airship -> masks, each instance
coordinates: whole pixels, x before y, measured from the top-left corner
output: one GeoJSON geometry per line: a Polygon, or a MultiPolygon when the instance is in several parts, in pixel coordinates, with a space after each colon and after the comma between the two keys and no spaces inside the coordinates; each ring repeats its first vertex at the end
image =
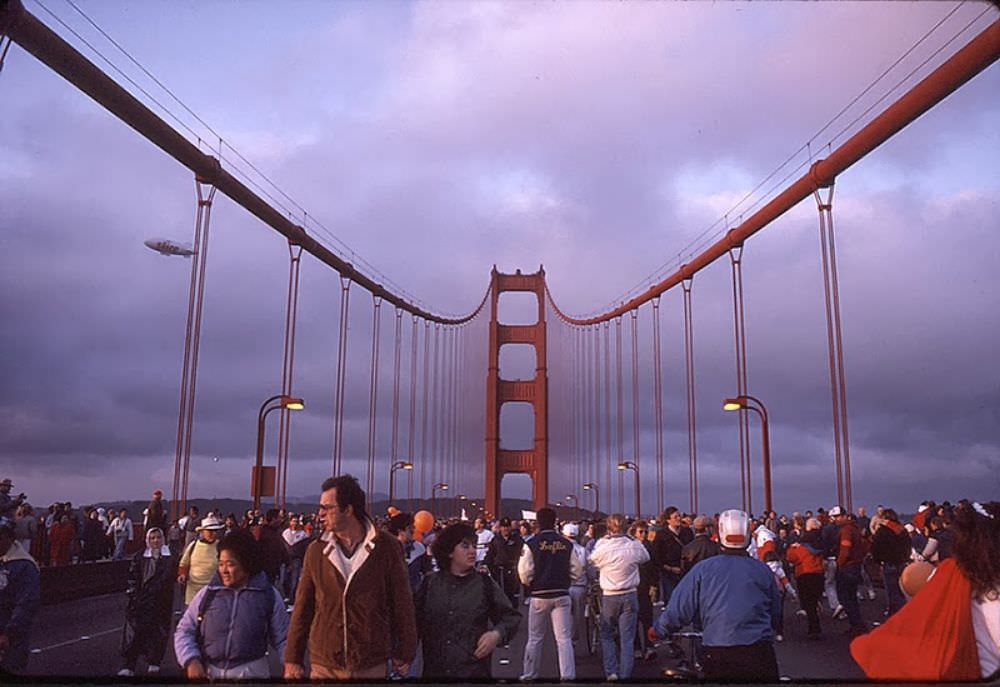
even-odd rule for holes
{"type": "Polygon", "coordinates": [[[155,238],[144,240],[144,245],[157,252],[165,256],[175,255],[189,258],[196,253],[191,248],[189,244],[181,244],[167,239],[155,238]]]}

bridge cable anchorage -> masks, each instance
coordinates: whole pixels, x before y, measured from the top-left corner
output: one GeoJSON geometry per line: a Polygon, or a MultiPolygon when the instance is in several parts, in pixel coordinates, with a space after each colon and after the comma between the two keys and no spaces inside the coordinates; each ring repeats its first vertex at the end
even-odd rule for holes
{"type": "Polygon", "coordinates": [[[343,422],[345,401],[346,355],[347,357],[349,311],[351,279],[341,276],[340,281],[341,289],[337,363],[335,385],[334,418],[333,475],[340,475],[342,468],[343,429],[343,422]]]}
{"type": "MultiPolygon", "coordinates": [[[[288,244],[289,256],[289,279],[286,312],[281,391],[282,395],[291,397],[294,374],[294,367],[297,321],[297,310],[302,247],[290,240],[288,244]]],[[[291,412],[288,408],[282,407],[279,413],[278,455],[276,462],[276,483],[275,487],[276,507],[284,508],[286,501],[291,412]]]]}
{"type": "Polygon", "coordinates": [[[373,294],[372,344],[371,348],[370,389],[367,470],[367,493],[371,499],[374,495],[377,412],[378,390],[378,374],[380,351],[380,334],[382,297],[373,294]]]}
{"type": "MultiPolygon", "coordinates": [[[[402,319],[403,311],[397,306],[394,310],[393,376],[393,385],[390,454],[390,466],[395,466],[398,459],[400,396],[402,342],[402,319]]],[[[393,502],[388,505],[395,505],[393,502]]]]}
{"type": "Polygon", "coordinates": [[[834,185],[832,179],[827,187],[827,197],[825,203],[818,188],[814,191],[819,217],[819,225],[827,330],[827,336],[836,469],[837,477],[837,500],[849,509],[853,509],[846,393],[846,378],[844,364],[840,306],[839,283],[833,224],[832,203],[834,185]]]}
{"type": "Polygon", "coordinates": [[[684,312],[685,353],[686,377],[687,413],[687,423],[689,458],[689,498],[690,512],[699,513],[697,456],[695,386],[693,353],[694,351],[693,338],[692,305],[692,292],[693,278],[689,278],[682,281],[684,312]]]}
{"type": "Polygon", "coordinates": [[[429,401],[431,383],[429,378],[430,368],[430,321],[425,319],[424,324],[423,368],[422,401],[422,425],[421,446],[419,498],[423,499],[427,497],[427,487],[435,483],[428,480],[433,478],[431,462],[428,451],[430,405],[429,401]]]}
{"type": "MultiPolygon", "coordinates": [[[[407,460],[412,463],[415,455],[417,381],[417,368],[419,333],[419,318],[415,315],[411,315],[411,346],[409,376],[410,389],[409,394],[409,412],[407,456],[407,460]]],[[[405,470],[407,479],[407,512],[413,512],[413,469],[405,470]]]]}
{"type": "Polygon", "coordinates": [[[655,429],[655,456],[658,479],[656,486],[657,493],[663,495],[665,488],[663,481],[664,449],[664,439],[662,375],[661,332],[660,297],[658,296],[652,299],[652,306],[653,320],[651,326],[653,338],[654,397],[655,429]]]}
{"type": "MultiPolygon", "coordinates": [[[[729,253],[732,277],[735,352],[736,360],[737,396],[744,396],[748,394],[746,345],[742,269],[743,244],[739,243],[730,248],[729,253]]],[[[750,461],[749,424],[745,409],[740,409],[738,429],[741,467],[741,482],[743,510],[753,513],[752,484],[752,474],[750,461]]]]}
{"type": "Polygon", "coordinates": [[[196,395],[198,352],[200,344],[200,334],[211,210],[216,188],[206,184],[199,177],[195,177],[197,204],[193,246],[195,253],[192,261],[180,392],[174,478],[171,507],[173,515],[178,518],[187,511],[187,494],[194,407],[196,395]]]}

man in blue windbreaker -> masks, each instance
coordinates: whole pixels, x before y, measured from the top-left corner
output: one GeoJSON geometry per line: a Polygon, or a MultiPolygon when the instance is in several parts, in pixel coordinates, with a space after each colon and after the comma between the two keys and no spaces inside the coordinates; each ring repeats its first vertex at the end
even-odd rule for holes
{"type": "Polygon", "coordinates": [[[765,564],[748,555],[749,533],[749,518],[742,510],[726,510],[719,517],[719,537],[722,547],[721,554],[699,562],[683,577],[671,596],[668,606],[656,621],[650,633],[660,637],[691,624],[702,629],[703,652],[702,663],[705,679],[709,681],[778,681],[779,675],[773,642],[782,614],[780,593],[773,574],[765,564]]]}
{"type": "Polygon", "coordinates": [[[28,663],[30,630],[40,606],[40,579],[37,564],[15,539],[14,521],[0,516],[0,672],[16,673],[24,671],[28,663]]]}

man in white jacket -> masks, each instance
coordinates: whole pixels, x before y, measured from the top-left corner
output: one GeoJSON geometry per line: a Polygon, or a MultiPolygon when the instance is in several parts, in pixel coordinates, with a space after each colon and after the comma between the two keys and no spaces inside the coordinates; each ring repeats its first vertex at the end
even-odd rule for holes
{"type": "Polygon", "coordinates": [[[600,584],[602,592],[602,607],[600,623],[604,669],[606,678],[610,681],[630,679],[634,664],[633,648],[636,630],[638,607],[637,589],[639,582],[639,565],[649,560],[649,555],[642,543],[626,535],[626,520],[622,514],[614,513],[607,518],[608,535],[597,542],[590,557],[590,562],[599,570],[600,584]],[[621,654],[620,658],[616,651],[615,640],[617,630],[621,654]]]}

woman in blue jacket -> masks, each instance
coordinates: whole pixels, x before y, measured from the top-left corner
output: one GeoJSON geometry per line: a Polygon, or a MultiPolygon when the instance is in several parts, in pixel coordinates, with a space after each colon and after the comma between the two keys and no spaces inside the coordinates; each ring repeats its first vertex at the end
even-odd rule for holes
{"type": "Polygon", "coordinates": [[[196,594],[176,628],[174,646],[177,659],[189,679],[261,679],[271,677],[267,651],[270,644],[281,656],[284,652],[288,626],[288,616],[280,593],[269,582],[261,567],[258,544],[248,532],[238,531],[225,536],[219,544],[219,569],[210,584],[196,594]]]}

